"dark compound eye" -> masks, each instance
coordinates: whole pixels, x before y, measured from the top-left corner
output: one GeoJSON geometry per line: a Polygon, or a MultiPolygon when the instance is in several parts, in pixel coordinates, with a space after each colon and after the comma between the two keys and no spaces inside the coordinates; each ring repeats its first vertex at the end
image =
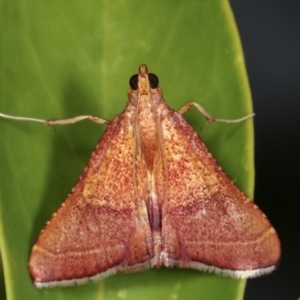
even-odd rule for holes
{"type": "MultiPolygon", "coordinates": [[[[148,76],[149,82],[152,89],[156,88],[157,87],[159,83],[159,79],[158,78],[155,74],[151,73],[149,73],[148,76]]],[[[137,90],[138,86],[138,74],[132,75],[129,81],[130,86],[133,90],[137,90]]]]}
{"type": "Polygon", "coordinates": [[[159,82],[159,81],[158,77],[154,74],[153,73],[149,73],[148,76],[150,85],[152,89],[154,89],[158,86],[159,82]]]}
{"type": "Polygon", "coordinates": [[[131,77],[129,81],[130,86],[133,90],[137,90],[138,86],[138,74],[136,74],[132,76],[131,77]]]}

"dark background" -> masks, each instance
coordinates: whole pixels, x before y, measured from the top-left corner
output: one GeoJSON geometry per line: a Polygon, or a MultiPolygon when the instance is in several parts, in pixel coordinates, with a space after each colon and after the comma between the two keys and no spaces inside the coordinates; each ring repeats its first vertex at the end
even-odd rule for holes
{"type": "Polygon", "coordinates": [[[270,275],[255,279],[248,280],[245,300],[291,299],[296,300],[300,297],[300,200],[299,192],[300,182],[299,169],[300,145],[299,141],[300,133],[300,11],[300,0],[231,0],[230,2],[234,13],[242,41],[250,85],[252,92],[255,115],[255,142],[256,182],[255,201],[269,218],[279,234],[282,246],[282,257],[277,271],[270,275]]]}

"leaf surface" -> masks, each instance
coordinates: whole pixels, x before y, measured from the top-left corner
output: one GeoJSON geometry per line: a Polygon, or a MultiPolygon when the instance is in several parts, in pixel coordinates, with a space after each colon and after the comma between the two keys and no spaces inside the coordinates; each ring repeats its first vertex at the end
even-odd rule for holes
{"type": "MultiPolygon", "coordinates": [[[[147,63],[150,72],[158,75],[166,100],[172,108],[178,109],[189,100],[199,102],[211,114],[217,118],[232,119],[246,115],[252,111],[251,98],[239,39],[233,17],[228,2],[224,0],[200,1],[161,1],[157,0],[137,2],[121,0],[109,1],[78,1],[1,0],[0,5],[0,60],[0,111],[8,114],[46,119],[71,117],[78,115],[92,114],[111,119],[123,110],[127,101],[128,80],[141,63],[147,63]]],[[[64,200],[79,176],[104,129],[102,126],[87,121],[70,126],[58,126],[53,129],[38,123],[22,122],[0,119],[0,243],[4,269],[7,300],[30,299],[164,299],[242,299],[246,281],[220,277],[192,270],[162,269],[130,274],[119,274],[94,284],[78,287],[37,290],[32,284],[27,267],[30,251],[41,229],[64,200]]],[[[224,170],[247,195],[252,197],[254,173],[253,162],[253,137],[252,120],[237,124],[211,124],[201,131],[201,136],[224,170]]],[[[198,132],[206,121],[198,112],[187,112],[187,119],[198,132]]]]}

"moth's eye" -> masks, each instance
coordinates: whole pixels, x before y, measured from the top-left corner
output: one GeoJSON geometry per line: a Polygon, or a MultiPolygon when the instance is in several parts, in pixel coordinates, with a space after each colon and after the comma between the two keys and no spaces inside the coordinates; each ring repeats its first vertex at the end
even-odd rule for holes
{"type": "Polygon", "coordinates": [[[158,86],[159,82],[159,81],[158,77],[154,74],[153,73],[149,73],[148,76],[150,85],[152,89],[154,89],[158,86]]]}
{"type": "Polygon", "coordinates": [[[129,81],[130,86],[133,90],[137,90],[138,86],[138,74],[136,74],[132,76],[131,77],[129,81]]]}

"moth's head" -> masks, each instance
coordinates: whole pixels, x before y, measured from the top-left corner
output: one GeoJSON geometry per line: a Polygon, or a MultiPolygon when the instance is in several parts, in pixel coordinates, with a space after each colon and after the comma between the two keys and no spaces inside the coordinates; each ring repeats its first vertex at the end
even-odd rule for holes
{"type": "Polygon", "coordinates": [[[156,89],[158,87],[159,81],[158,77],[154,74],[152,73],[148,73],[148,69],[146,65],[142,63],[139,67],[139,73],[132,76],[129,81],[130,86],[132,90],[138,91],[140,95],[142,95],[149,94],[150,90],[156,89]]]}

